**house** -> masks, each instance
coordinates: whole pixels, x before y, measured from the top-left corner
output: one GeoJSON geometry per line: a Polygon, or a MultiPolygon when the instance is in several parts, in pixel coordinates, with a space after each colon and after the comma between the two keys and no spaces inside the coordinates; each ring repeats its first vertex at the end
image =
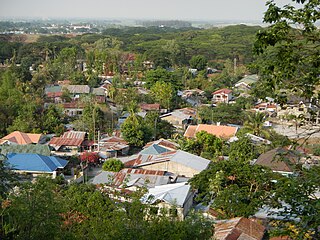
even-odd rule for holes
{"type": "Polygon", "coordinates": [[[162,147],[172,151],[172,150],[176,150],[180,147],[179,146],[177,143],[164,139],[161,138],[161,139],[147,143],[143,148],[148,148],[150,146],[155,144],[162,147]]]}
{"type": "Polygon", "coordinates": [[[302,164],[302,159],[305,155],[301,152],[296,150],[292,150],[284,148],[279,147],[266,152],[266,153],[260,155],[256,161],[252,164],[255,164],[263,166],[270,168],[273,172],[276,172],[286,176],[291,175],[293,174],[295,169],[296,165],[300,163],[302,164]]]}
{"type": "Polygon", "coordinates": [[[199,89],[192,89],[188,90],[185,90],[181,92],[180,91],[181,98],[191,105],[192,106],[196,106],[200,104],[205,97],[205,92],[199,89]]]}
{"type": "Polygon", "coordinates": [[[86,141],[87,136],[86,132],[74,131],[69,131],[64,133],[61,137],[54,137],[50,140],[49,145],[51,147],[56,151],[55,154],[58,154],[60,151],[60,154],[69,155],[73,155],[78,154],[81,150],[86,149],[89,147],[89,143],[88,145],[86,141]]]}
{"type": "Polygon", "coordinates": [[[254,74],[252,75],[247,75],[243,78],[238,81],[234,86],[239,90],[245,91],[249,91],[250,90],[252,85],[257,82],[259,78],[258,75],[254,74]]]}
{"type": "Polygon", "coordinates": [[[232,90],[224,88],[216,91],[212,93],[213,97],[212,98],[212,103],[229,103],[233,98],[232,94],[232,90]]]}
{"type": "Polygon", "coordinates": [[[171,177],[164,171],[151,170],[139,169],[125,168],[115,174],[113,181],[114,186],[120,187],[123,188],[123,187],[132,191],[136,191],[138,187],[141,187],[152,188],[156,186],[165,185],[171,183],[171,177]]]}
{"type": "Polygon", "coordinates": [[[57,173],[61,172],[68,163],[68,161],[58,157],[39,155],[41,154],[32,154],[24,153],[26,154],[12,153],[7,154],[7,162],[10,168],[14,171],[20,173],[24,173],[31,174],[34,176],[45,174],[51,174],[54,178],[57,173]]]}
{"type": "Polygon", "coordinates": [[[63,93],[62,92],[62,86],[60,85],[50,85],[45,87],[45,93],[47,101],[53,103],[61,103],[62,101],[62,97],[63,93]]]}
{"type": "Polygon", "coordinates": [[[167,152],[157,155],[148,155],[140,154],[134,157],[125,163],[125,167],[130,168],[140,168],[144,169],[151,170],[165,171],[173,174],[178,176],[182,176],[190,178],[204,170],[207,169],[211,161],[206,159],[184,151],[180,150],[167,152]]]}
{"type": "Polygon", "coordinates": [[[258,112],[272,113],[276,113],[277,111],[277,106],[276,104],[268,103],[260,103],[256,105],[255,104],[254,109],[257,113],[258,112]]]}
{"type": "Polygon", "coordinates": [[[158,155],[162,153],[169,152],[170,150],[164,147],[160,146],[156,144],[153,144],[143,149],[140,153],[140,154],[149,155],[158,155]]]}
{"type": "Polygon", "coordinates": [[[143,111],[147,112],[149,111],[153,111],[160,112],[160,104],[150,104],[142,103],[144,104],[140,104],[139,106],[142,112],[143,111]]]}
{"type": "Polygon", "coordinates": [[[187,130],[185,131],[184,136],[188,138],[195,138],[197,133],[201,131],[204,131],[210,134],[212,134],[220,138],[227,139],[231,139],[229,138],[234,137],[238,130],[238,127],[221,125],[213,125],[203,124],[199,124],[197,125],[192,125],[188,126],[187,130]]]}
{"type": "Polygon", "coordinates": [[[180,129],[184,129],[189,125],[195,120],[197,115],[197,111],[195,109],[191,108],[184,108],[180,109],[177,109],[170,113],[165,114],[160,116],[161,119],[167,121],[177,128],[180,129]]]}
{"type": "Polygon", "coordinates": [[[82,115],[85,105],[85,104],[78,101],[74,101],[72,102],[64,103],[62,104],[63,112],[66,115],[70,117],[72,117],[82,115]]]}
{"type": "Polygon", "coordinates": [[[87,85],[64,85],[63,87],[62,85],[62,90],[66,89],[70,94],[72,99],[74,100],[78,100],[80,97],[81,96],[86,95],[90,93],[90,87],[87,85]]]}
{"type": "Polygon", "coordinates": [[[237,217],[239,218],[236,218],[225,220],[216,221],[215,225],[214,223],[214,239],[219,240],[261,240],[263,239],[266,228],[255,220],[242,217],[237,217]]]}
{"type": "Polygon", "coordinates": [[[6,143],[9,144],[16,144],[20,145],[27,144],[38,144],[42,136],[41,134],[25,133],[19,131],[15,131],[0,139],[2,140],[2,144],[6,143]]]}
{"type": "Polygon", "coordinates": [[[175,215],[182,221],[189,211],[193,203],[193,199],[194,195],[193,191],[191,190],[191,186],[185,183],[173,183],[175,184],[170,184],[158,186],[149,189],[147,193],[141,198],[141,202],[146,204],[150,204],[154,206],[153,210],[160,214],[164,208],[168,210],[168,212],[175,215]],[[177,210],[175,213],[170,211],[173,207],[177,210]]]}
{"type": "Polygon", "coordinates": [[[98,150],[99,152],[107,157],[115,157],[123,155],[127,155],[129,150],[129,146],[127,142],[122,138],[115,136],[110,136],[112,137],[107,137],[100,140],[99,141],[99,146],[98,150]]]}
{"type": "Polygon", "coordinates": [[[98,103],[105,103],[106,101],[106,94],[105,89],[101,88],[93,88],[92,91],[92,93],[95,97],[95,101],[98,103]]]}

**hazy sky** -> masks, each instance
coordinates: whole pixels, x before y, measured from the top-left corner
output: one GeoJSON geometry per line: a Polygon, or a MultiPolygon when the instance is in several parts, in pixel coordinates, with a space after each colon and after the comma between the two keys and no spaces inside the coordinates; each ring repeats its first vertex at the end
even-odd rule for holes
{"type": "MultiPolygon", "coordinates": [[[[220,20],[254,20],[258,21],[262,20],[263,13],[266,9],[265,4],[266,0],[174,0],[0,0],[0,18],[15,17],[65,18],[72,18],[76,17],[85,18],[110,18],[163,19],[220,20]]],[[[280,3],[290,3],[292,0],[276,0],[280,3]]]]}

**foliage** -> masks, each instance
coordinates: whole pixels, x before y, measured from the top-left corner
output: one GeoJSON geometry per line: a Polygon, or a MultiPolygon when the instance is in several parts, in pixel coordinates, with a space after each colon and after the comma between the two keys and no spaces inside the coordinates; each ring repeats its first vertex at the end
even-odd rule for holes
{"type": "Polygon", "coordinates": [[[179,143],[182,150],[186,151],[205,158],[213,160],[214,159],[222,154],[223,141],[214,135],[208,133],[204,131],[201,131],[196,134],[196,138],[194,139],[181,139],[179,143]]]}
{"type": "Polygon", "coordinates": [[[198,70],[199,71],[204,70],[206,68],[207,64],[207,60],[204,56],[200,55],[195,55],[197,56],[194,56],[190,59],[189,64],[190,62],[190,67],[198,70]]]}
{"type": "Polygon", "coordinates": [[[319,239],[320,237],[319,227],[320,223],[320,210],[319,199],[317,195],[320,187],[320,182],[319,178],[320,170],[320,166],[315,166],[308,169],[304,169],[295,177],[284,177],[277,181],[275,190],[270,193],[273,195],[271,207],[278,208],[277,215],[284,217],[290,224],[284,222],[277,224],[278,234],[282,235],[283,234],[288,235],[294,239],[319,239]],[[294,221],[299,217],[300,221],[294,221]]]}
{"type": "Polygon", "coordinates": [[[161,81],[157,81],[151,88],[151,93],[155,100],[160,103],[161,106],[167,109],[170,109],[171,104],[172,106],[172,101],[174,93],[174,90],[171,84],[172,83],[166,83],[161,81]]]}
{"type": "Polygon", "coordinates": [[[125,140],[131,145],[140,147],[144,145],[146,143],[151,140],[152,135],[152,131],[150,127],[146,125],[143,118],[132,113],[125,121],[121,126],[121,131],[125,140]]]}
{"type": "Polygon", "coordinates": [[[99,159],[99,156],[97,152],[84,152],[80,154],[79,158],[82,162],[93,163],[97,163],[99,159]]]}
{"type": "Polygon", "coordinates": [[[320,36],[319,30],[316,25],[320,18],[319,9],[320,5],[319,1],[311,0],[292,0],[299,6],[286,5],[282,8],[276,5],[275,1],[267,1],[268,8],[264,16],[264,22],[272,25],[267,28],[258,32],[255,44],[255,51],[259,56],[258,60],[255,65],[258,70],[263,82],[262,88],[272,89],[268,92],[273,95],[278,100],[282,97],[284,89],[289,89],[296,93],[309,99],[314,95],[315,87],[319,84],[320,64],[319,58],[320,46],[320,36]],[[294,25],[299,27],[292,28],[294,25]]]}
{"type": "Polygon", "coordinates": [[[247,163],[251,161],[257,157],[257,151],[255,147],[251,141],[248,137],[243,136],[238,139],[238,140],[231,143],[227,153],[229,157],[230,160],[237,160],[243,162],[247,162],[247,163]]]}
{"type": "Polygon", "coordinates": [[[102,168],[105,171],[118,172],[125,167],[124,166],[124,165],[121,160],[113,158],[109,159],[108,159],[103,163],[102,168]]]}
{"type": "Polygon", "coordinates": [[[142,239],[209,239],[212,235],[212,224],[199,215],[191,214],[185,221],[178,221],[175,216],[159,215],[152,214],[151,206],[141,204],[139,200],[141,194],[126,196],[116,191],[104,192],[97,190],[95,186],[88,184],[74,184],[63,187],[56,184],[50,179],[39,178],[35,183],[27,183],[22,185],[19,190],[19,193],[11,194],[5,205],[2,205],[1,219],[3,220],[0,233],[1,239],[41,239],[45,238],[52,239],[142,239]],[[116,201],[108,196],[122,197],[131,201],[116,201]]]}
{"type": "Polygon", "coordinates": [[[211,107],[203,106],[205,107],[200,107],[199,112],[199,116],[201,120],[202,123],[208,123],[219,122],[227,124],[242,124],[243,122],[243,112],[240,105],[236,104],[232,104],[220,103],[215,107],[211,107]]]}
{"type": "Polygon", "coordinates": [[[270,135],[269,131],[264,127],[264,122],[266,121],[266,117],[265,113],[260,112],[256,112],[254,113],[248,112],[248,114],[246,116],[246,120],[244,123],[244,130],[245,130],[250,133],[257,136],[262,137],[268,138],[270,135]]]}
{"type": "Polygon", "coordinates": [[[145,121],[146,125],[151,129],[153,129],[153,135],[155,139],[159,139],[162,138],[167,139],[171,138],[175,130],[174,126],[172,124],[165,120],[160,119],[159,114],[158,112],[148,112],[146,116],[145,121]]]}
{"type": "Polygon", "coordinates": [[[194,176],[190,181],[191,185],[199,191],[197,198],[198,201],[212,202],[212,207],[220,213],[222,218],[231,218],[240,216],[247,217],[255,213],[265,202],[270,196],[270,191],[273,187],[271,182],[273,173],[268,169],[258,165],[251,165],[250,163],[239,160],[223,160],[210,165],[208,169],[203,171],[199,174],[194,176]]]}

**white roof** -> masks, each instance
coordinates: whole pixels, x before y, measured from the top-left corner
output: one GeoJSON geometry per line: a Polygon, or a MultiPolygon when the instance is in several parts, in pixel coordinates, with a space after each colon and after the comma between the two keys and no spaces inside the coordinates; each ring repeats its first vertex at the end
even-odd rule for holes
{"type": "Polygon", "coordinates": [[[152,204],[154,203],[158,200],[166,202],[170,204],[176,205],[182,207],[186,201],[188,197],[190,190],[191,186],[186,184],[187,183],[177,183],[173,184],[170,184],[159,186],[154,187],[149,189],[148,193],[144,195],[140,200],[144,203],[152,204]]]}

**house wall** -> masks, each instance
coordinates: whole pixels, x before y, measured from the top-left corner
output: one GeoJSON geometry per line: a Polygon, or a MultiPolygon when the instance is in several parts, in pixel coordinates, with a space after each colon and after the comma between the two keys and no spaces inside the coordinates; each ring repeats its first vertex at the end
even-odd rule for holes
{"type": "Polygon", "coordinates": [[[169,161],[168,162],[164,162],[148,165],[140,167],[143,169],[151,170],[155,170],[166,171],[174,173],[174,174],[192,178],[194,175],[199,173],[199,171],[183,165],[175,162],[169,161]]]}

